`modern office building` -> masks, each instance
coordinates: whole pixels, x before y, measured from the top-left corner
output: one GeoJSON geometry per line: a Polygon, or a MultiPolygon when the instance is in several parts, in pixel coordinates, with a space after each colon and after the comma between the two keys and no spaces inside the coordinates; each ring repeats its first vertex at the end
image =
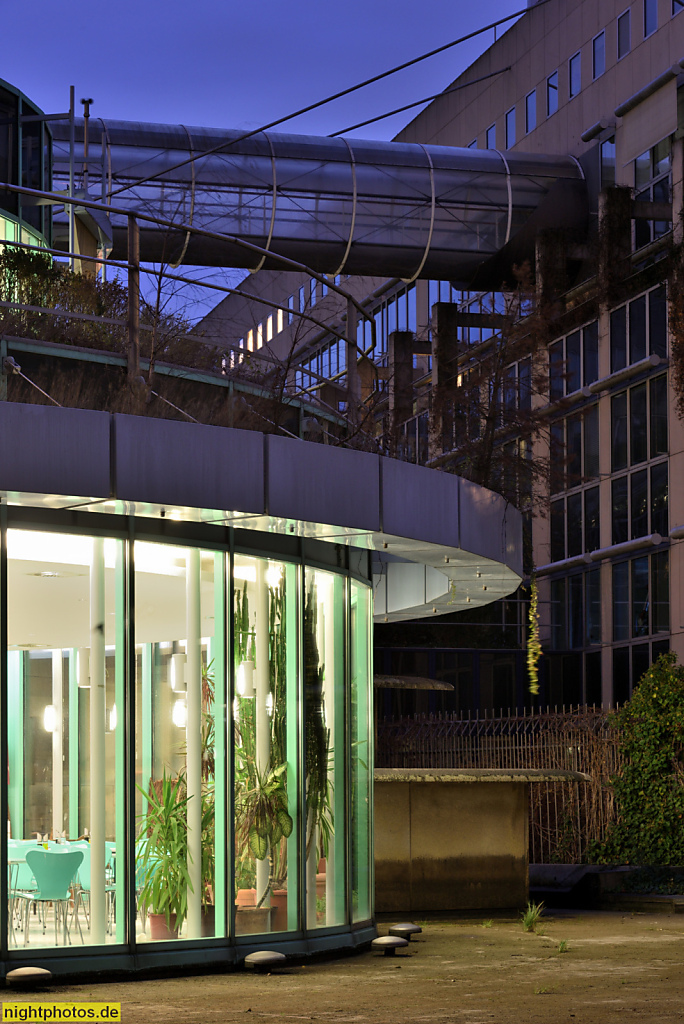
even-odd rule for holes
{"type": "MultiPolygon", "coordinates": [[[[515,591],[522,577],[521,518],[501,497],[468,481],[372,453],[311,443],[283,432],[231,428],[232,403],[259,390],[220,373],[159,364],[152,389],[137,374],[151,372],[133,323],[76,310],[63,290],[58,305],[18,302],[25,279],[3,261],[3,278],[0,398],[0,759],[0,812],[8,826],[0,854],[0,974],[29,963],[63,975],[231,965],[263,946],[297,953],[352,948],[373,938],[372,619],[432,618],[448,607],[479,606],[515,591]],[[80,340],[53,326],[66,320],[89,326],[80,340]],[[205,416],[199,423],[178,402],[205,416]],[[138,415],[125,412],[125,395],[138,415]]],[[[8,87],[8,124],[0,134],[7,188],[0,196],[3,256],[52,249],[48,199],[53,135],[39,111],[8,87]],[[39,124],[46,161],[39,180],[24,176],[17,155],[33,152],[22,134],[39,124]]],[[[81,270],[98,250],[100,215],[78,196],[81,270]]],[[[318,408],[293,397],[292,406],[302,421],[318,408]]],[[[111,241],[121,244],[113,215],[111,241]]]]}
{"type": "MultiPolygon", "coordinates": [[[[684,4],[675,0],[550,0],[535,4],[399,134],[398,142],[493,151],[511,173],[523,154],[573,157],[587,188],[587,220],[575,219],[576,232],[540,230],[507,262],[471,269],[455,262],[452,272],[409,280],[341,277],[376,324],[374,349],[367,323],[358,316],[358,344],[371,359],[358,361],[363,400],[375,393],[367,428],[387,451],[397,444],[404,459],[459,472],[459,437],[435,430],[440,360],[458,359],[458,372],[467,374],[501,328],[495,314],[505,313],[512,258],[527,258],[536,276],[536,300],[554,303],[543,354],[534,356],[548,376],[545,395],[529,395],[529,362],[511,362],[502,402],[544,404],[549,428],[532,442],[533,459],[551,456],[557,468],[549,483],[549,509],[530,523],[531,553],[525,569],[537,568],[544,656],[542,700],[551,704],[624,701],[651,659],[668,647],[683,654],[681,583],[684,508],[678,470],[683,437],[677,394],[681,277],[676,276],[681,243],[683,112],[684,4]]],[[[294,391],[319,397],[321,408],[347,408],[347,349],[336,334],[297,321],[296,310],[317,310],[323,323],[344,333],[347,308],[319,279],[262,268],[242,285],[255,299],[228,296],[207,319],[205,328],[223,337],[237,360],[250,351],[295,360],[294,391]],[[258,299],[274,300],[291,313],[271,309],[258,299]]],[[[450,617],[428,631],[422,622],[398,631],[376,628],[376,649],[386,668],[439,675],[457,685],[452,707],[512,706],[526,699],[522,661],[512,648],[523,645],[524,606],[508,601],[489,615],[450,617]]],[[[500,431],[500,443],[520,443],[511,428],[500,431]]],[[[483,195],[472,181],[471,202],[482,210],[483,195]]]]}

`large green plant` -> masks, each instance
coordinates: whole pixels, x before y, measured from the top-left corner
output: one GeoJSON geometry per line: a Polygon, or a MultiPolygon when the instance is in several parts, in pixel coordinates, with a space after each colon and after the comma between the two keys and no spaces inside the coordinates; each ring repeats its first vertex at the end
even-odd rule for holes
{"type": "Polygon", "coordinates": [[[167,927],[171,927],[171,915],[175,915],[176,926],[180,927],[187,915],[188,891],[193,891],[188,871],[189,854],[188,850],[187,809],[188,800],[183,775],[173,779],[164,772],[159,784],[159,794],[153,790],[147,792],[138,786],[147,804],[147,809],[141,816],[141,827],[138,839],[138,862],[143,881],[138,898],[150,913],[166,915],[167,927]]]}
{"type": "Polygon", "coordinates": [[[328,844],[333,830],[333,821],[330,795],[329,766],[331,754],[328,729],[325,721],[323,688],[324,672],[319,656],[317,634],[317,587],[313,584],[309,587],[306,597],[304,612],[305,718],[305,759],[307,826],[306,855],[308,859],[318,828],[320,834],[324,855],[327,855],[328,844]]]}
{"type": "Polygon", "coordinates": [[[613,724],[620,730],[620,743],[625,759],[624,768],[612,780],[617,816],[603,843],[595,843],[588,852],[591,859],[603,863],[658,865],[675,865],[684,863],[684,667],[678,665],[674,653],[661,656],[645,673],[628,703],[612,717],[613,724]]]}

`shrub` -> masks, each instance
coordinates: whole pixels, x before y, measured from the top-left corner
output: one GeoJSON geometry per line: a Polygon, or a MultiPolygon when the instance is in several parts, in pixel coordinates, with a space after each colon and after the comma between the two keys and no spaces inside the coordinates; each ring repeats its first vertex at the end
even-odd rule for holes
{"type": "Polygon", "coordinates": [[[684,667],[678,665],[674,653],[661,655],[642,677],[630,701],[614,716],[614,723],[621,731],[621,747],[626,760],[620,774],[612,778],[617,815],[603,843],[596,843],[589,853],[595,862],[652,865],[684,864],[684,667]]]}

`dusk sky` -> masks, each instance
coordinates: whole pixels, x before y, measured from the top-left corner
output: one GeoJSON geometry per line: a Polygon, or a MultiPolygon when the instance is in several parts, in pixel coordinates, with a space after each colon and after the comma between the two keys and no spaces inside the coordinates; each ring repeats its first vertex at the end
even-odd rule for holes
{"type": "MultiPolygon", "coordinates": [[[[78,113],[80,97],[93,97],[92,116],[228,128],[254,128],[447,42],[523,7],[524,0],[490,0],[484,3],[455,0],[355,0],[335,4],[311,0],[263,0],[240,4],[224,0],[118,0],[90,5],[39,0],[3,0],[3,24],[16,27],[3,48],[0,77],[17,86],[48,113],[67,110],[70,84],[75,86],[78,113]]],[[[494,39],[492,31],[287,125],[280,130],[324,135],[442,89],[494,39]]],[[[414,114],[408,112],[357,133],[366,138],[391,138],[414,114]]]]}

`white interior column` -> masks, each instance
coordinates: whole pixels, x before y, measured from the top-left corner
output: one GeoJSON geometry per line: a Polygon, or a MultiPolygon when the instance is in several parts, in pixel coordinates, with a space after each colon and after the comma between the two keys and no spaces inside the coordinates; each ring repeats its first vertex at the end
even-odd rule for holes
{"type": "MultiPolygon", "coordinates": [[[[321,625],[320,633],[324,638],[325,666],[323,692],[325,722],[330,738],[329,742],[333,747],[337,739],[335,731],[335,675],[336,661],[334,624],[335,620],[334,607],[331,592],[328,596],[329,607],[327,615],[323,601],[319,606],[319,621],[321,625]]],[[[326,925],[336,925],[336,888],[335,845],[334,835],[329,838],[326,860],[326,925]]],[[[333,801],[335,792],[335,758],[331,757],[328,764],[328,778],[333,801]]],[[[333,821],[333,830],[337,823],[333,821]]]]}
{"type": "Polygon", "coordinates": [[[194,547],[188,551],[186,574],[186,609],[187,643],[186,653],[187,711],[186,739],[187,761],[187,781],[188,870],[192,888],[188,893],[188,938],[201,938],[202,855],[201,734],[201,701],[202,679],[200,601],[200,551],[194,547]]]}
{"type": "Polygon", "coordinates": [[[94,944],[104,944],[106,924],[105,885],[105,733],[106,729],[105,672],[105,585],[104,542],[103,538],[93,538],[90,572],[90,624],[91,634],[90,667],[90,834],[91,880],[90,912],[91,940],[94,944]]]}
{"type": "Polygon", "coordinates": [[[54,839],[60,837],[64,829],[63,798],[63,666],[62,653],[61,649],[52,651],[52,703],[54,710],[54,728],[52,734],[52,833],[54,839]]]}
{"type": "MultiPolygon", "coordinates": [[[[270,757],[270,726],[267,705],[267,699],[270,687],[269,638],[269,600],[266,576],[266,562],[262,559],[257,559],[256,633],[255,639],[256,651],[256,683],[255,692],[256,760],[257,768],[262,777],[269,767],[270,757]]],[[[256,861],[256,901],[258,905],[267,889],[270,875],[270,863],[268,852],[266,858],[256,861]]],[[[270,907],[270,893],[262,902],[262,906],[270,907]]]]}

